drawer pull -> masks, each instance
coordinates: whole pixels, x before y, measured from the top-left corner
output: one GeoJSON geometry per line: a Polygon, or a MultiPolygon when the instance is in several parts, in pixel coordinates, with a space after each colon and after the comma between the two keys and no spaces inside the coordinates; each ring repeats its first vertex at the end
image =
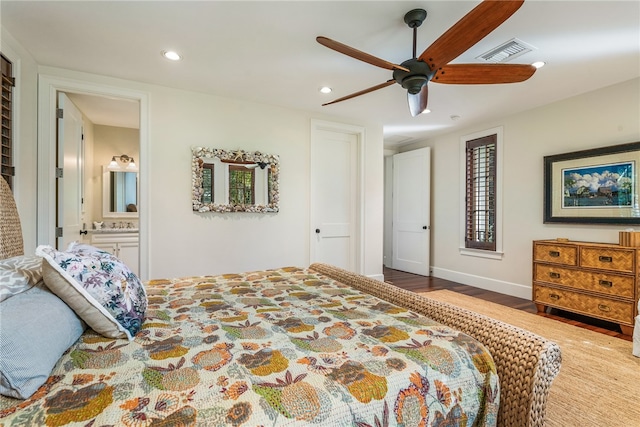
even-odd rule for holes
{"type": "Polygon", "coordinates": [[[604,304],[599,304],[598,307],[599,310],[606,312],[610,312],[611,310],[612,309],[608,306],[604,304]]]}
{"type": "Polygon", "coordinates": [[[558,251],[549,251],[549,255],[552,257],[558,257],[560,256],[560,252],[558,251]]]}
{"type": "Polygon", "coordinates": [[[558,279],[560,278],[560,273],[554,272],[549,272],[549,275],[551,278],[558,279]]]}
{"type": "Polygon", "coordinates": [[[556,301],[560,299],[560,296],[557,294],[549,294],[549,298],[553,300],[557,300],[556,301]]]}
{"type": "Polygon", "coordinates": [[[599,261],[604,262],[612,262],[612,257],[610,256],[599,256],[599,261]]]}
{"type": "Polygon", "coordinates": [[[604,287],[611,288],[613,285],[614,284],[610,281],[604,280],[599,280],[599,285],[603,286],[604,287]]]}

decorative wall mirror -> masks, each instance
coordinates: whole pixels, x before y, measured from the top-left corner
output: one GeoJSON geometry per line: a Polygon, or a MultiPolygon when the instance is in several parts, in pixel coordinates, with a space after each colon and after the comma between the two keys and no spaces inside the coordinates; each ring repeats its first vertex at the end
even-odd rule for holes
{"type": "Polygon", "coordinates": [[[250,212],[263,213],[278,212],[279,195],[278,190],[279,160],[278,156],[257,152],[249,152],[242,150],[229,151],[220,149],[201,147],[192,148],[192,207],[195,212],[250,212]]]}
{"type": "Polygon", "coordinates": [[[103,166],[103,218],[138,218],[138,169],[125,169],[117,170],[111,169],[107,166],[103,166]]]}

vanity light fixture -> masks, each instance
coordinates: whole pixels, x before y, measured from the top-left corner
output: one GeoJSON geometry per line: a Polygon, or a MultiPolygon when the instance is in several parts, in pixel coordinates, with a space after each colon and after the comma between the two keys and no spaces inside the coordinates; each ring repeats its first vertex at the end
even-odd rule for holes
{"type": "Polygon", "coordinates": [[[134,159],[125,154],[118,156],[113,156],[111,161],[107,168],[111,170],[116,170],[124,168],[119,164],[127,165],[125,169],[135,169],[136,165],[134,159]]]}

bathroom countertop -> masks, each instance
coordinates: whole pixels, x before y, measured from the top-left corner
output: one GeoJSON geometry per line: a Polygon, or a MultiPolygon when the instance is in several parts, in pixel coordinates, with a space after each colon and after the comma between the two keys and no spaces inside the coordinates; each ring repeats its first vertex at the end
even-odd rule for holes
{"type": "Polygon", "coordinates": [[[86,230],[90,233],[94,234],[98,234],[129,233],[138,233],[140,229],[136,228],[103,228],[103,229],[96,230],[98,229],[94,229],[86,230]]]}

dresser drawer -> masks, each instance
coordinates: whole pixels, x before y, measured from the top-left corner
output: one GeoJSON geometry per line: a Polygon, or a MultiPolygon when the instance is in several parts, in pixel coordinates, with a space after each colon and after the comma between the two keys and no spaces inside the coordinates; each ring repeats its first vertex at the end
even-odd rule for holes
{"type": "Polygon", "coordinates": [[[634,303],[630,302],[617,301],[603,297],[597,297],[583,294],[564,289],[560,289],[534,284],[534,302],[567,310],[619,323],[633,324],[635,310],[634,303]]]}
{"type": "Polygon", "coordinates": [[[542,244],[536,243],[534,246],[534,261],[540,261],[573,266],[577,265],[578,255],[578,250],[576,246],[568,246],[548,244],[542,244]]]}
{"type": "Polygon", "coordinates": [[[618,296],[633,299],[634,295],[634,277],[614,274],[605,272],[590,272],[550,265],[540,264],[534,264],[534,280],[540,282],[544,282],[556,284],[578,289],[587,290],[604,294],[618,296]]]}
{"type": "Polygon", "coordinates": [[[634,257],[635,251],[627,249],[587,247],[583,247],[580,252],[580,266],[585,267],[634,273],[634,257]]]}

